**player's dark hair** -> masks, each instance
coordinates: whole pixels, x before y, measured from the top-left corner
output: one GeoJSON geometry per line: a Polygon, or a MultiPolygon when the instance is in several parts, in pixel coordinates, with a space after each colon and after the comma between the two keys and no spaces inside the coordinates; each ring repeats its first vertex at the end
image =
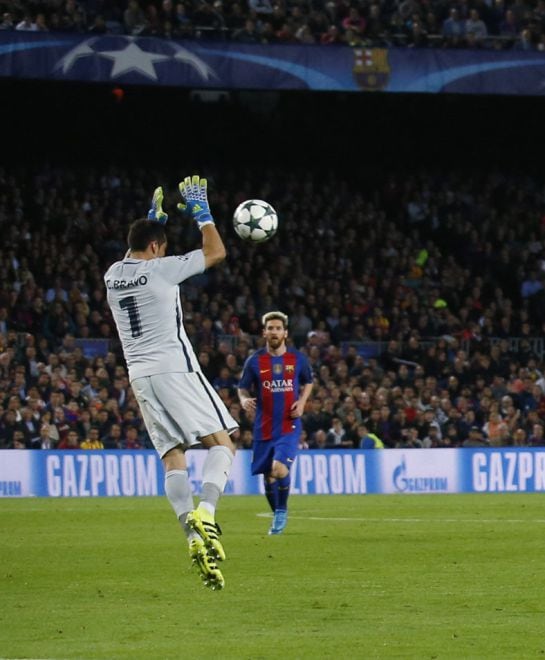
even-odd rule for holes
{"type": "Polygon", "coordinates": [[[146,220],[148,219],[138,219],[130,227],[127,239],[128,244],[131,251],[145,251],[151,242],[156,241],[161,245],[166,242],[167,239],[165,230],[163,226],[157,222],[146,220]]]}
{"type": "Polygon", "coordinates": [[[288,316],[282,312],[278,311],[272,311],[263,315],[262,320],[262,325],[265,326],[268,321],[273,320],[278,320],[282,321],[284,329],[287,329],[288,325],[288,316]]]}

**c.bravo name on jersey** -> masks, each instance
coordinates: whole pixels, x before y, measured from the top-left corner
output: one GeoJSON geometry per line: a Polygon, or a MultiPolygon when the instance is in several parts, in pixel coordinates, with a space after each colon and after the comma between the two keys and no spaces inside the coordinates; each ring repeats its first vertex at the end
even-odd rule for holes
{"type": "Polygon", "coordinates": [[[141,275],[130,280],[121,279],[123,280],[114,279],[116,280],[106,279],[105,282],[108,289],[125,289],[132,288],[138,286],[143,286],[148,283],[148,279],[146,275],[141,275]]]}

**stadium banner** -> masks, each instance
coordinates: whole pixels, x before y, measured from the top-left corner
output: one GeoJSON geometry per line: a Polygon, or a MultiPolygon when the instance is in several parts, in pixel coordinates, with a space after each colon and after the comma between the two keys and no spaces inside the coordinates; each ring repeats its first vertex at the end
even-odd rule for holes
{"type": "Polygon", "coordinates": [[[51,80],[65,80],[119,84],[160,85],[209,90],[282,90],[367,91],[520,95],[543,96],[545,92],[543,72],[545,68],[545,52],[481,50],[384,48],[354,48],[343,46],[261,44],[251,45],[232,42],[198,41],[180,41],[112,34],[92,36],[14,31],[0,31],[0,77],[51,80]]]}
{"type": "MultiPolygon", "coordinates": [[[[0,496],[77,497],[112,496],[151,496],[164,495],[164,473],[161,461],[154,450],[122,451],[85,450],[61,451],[3,450],[0,454],[0,496]]],[[[240,452],[236,458],[225,490],[226,494],[258,493],[257,478],[252,476],[249,469],[250,461],[249,452],[240,452]]],[[[194,492],[200,492],[202,481],[202,468],[207,451],[191,450],[186,453],[189,476],[194,492]]]]}
{"type": "MultiPolygon", "coordinates": [[[[301,452],[293,465],[291,492],[295,495],[318,494],[383,494],[545,492],[545,448],[536,448],[337,450],[310,450],[301,452]]],[[[33,497],[164,496],[163,471],[160,459],[153,450],[129,451],[52,451],[4,450],[0,453],[0,497],[33,497]]],[[[262,478],[251,475],[251,452],[242,450],[237,453],[225,491],[229,495],[250,495],[263,493],[262,478]]],[[[202,470],[207,451],[196,449],[187,452],[188,472],[194,492],[201,492],[202,470]]]]}

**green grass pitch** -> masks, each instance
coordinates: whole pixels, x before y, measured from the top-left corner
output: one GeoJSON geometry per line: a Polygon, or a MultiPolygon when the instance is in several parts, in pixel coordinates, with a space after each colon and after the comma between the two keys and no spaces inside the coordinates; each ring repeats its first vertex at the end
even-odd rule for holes
{"type": "Polygon", "coordinates": [[[224,497],[218,513],[228,560],[222,565],[227,587],[219,593],[205,589],[189,563],[185,541],[165,498],[67,499],[0,500],[0,658],[200,659],[331,658],[545,658],[545,516],[543,495],[354,496],[292,496],[289,525],[284,535],[269,538],[267,508],[264,497],[224,497]]]}

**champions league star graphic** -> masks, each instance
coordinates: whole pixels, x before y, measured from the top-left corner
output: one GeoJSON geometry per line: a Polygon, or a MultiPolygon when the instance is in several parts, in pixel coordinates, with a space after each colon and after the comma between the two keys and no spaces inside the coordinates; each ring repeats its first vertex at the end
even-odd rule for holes
{"type": "Polygon", "coordinates": [[[513,51],[472,51],[452,49],[369,49],[355,48],[329,49],[319,45],[292,46],[208,41],[204,40],[179,42],[156,38],[110,34],[89,37],[70,34],[0,30],[0,77],[39,80],[64,80],[145,85],[159,85],[205,89],[241,89],[270,90],[305,89],[358,92],[379,89],[390,92],[492,94],[545,95],[545,53],[513,51]]]}
{"type": "Polygon", "coordinates": [[[55,71],[61,73],[63,77],[71,77],[74,68],[81,64],[87,68],[91,66],[100,68],[109,67],[109,79],[115,79],[128,76],[132,79],[143,78],[157,82],[161,79],[161,64],[167,62],[169,67],[176,63],[188,66],[196,73],[201,80],[208,81],[216,76],[213,70],[202,60],[193,53],[175,43],[145,38],[118,36],[93,37],[78,44],[62,57],[55,66],[55,71]]]}

